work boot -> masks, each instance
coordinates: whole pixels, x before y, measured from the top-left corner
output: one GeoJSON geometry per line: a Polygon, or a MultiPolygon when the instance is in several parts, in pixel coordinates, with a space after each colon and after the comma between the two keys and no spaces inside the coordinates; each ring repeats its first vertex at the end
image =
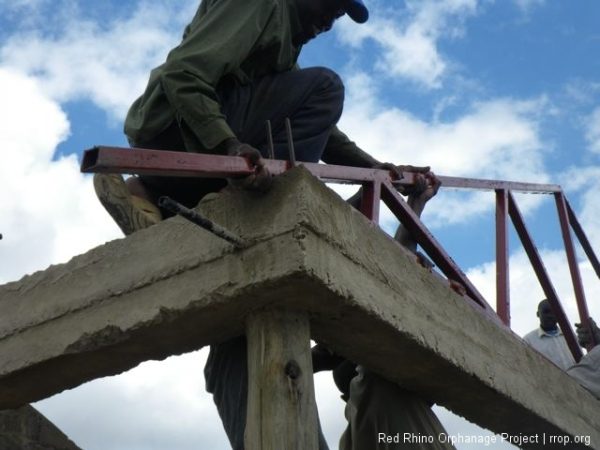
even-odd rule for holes
{"type": "Polygon", "coordinates": [[[146,228],[155,224],[162,220],[162,216],[159,208],[145,199],[131,194],[126,185],[123,178],[120,174],[110,174],[98,173],[94,175],[94,185],[95,191],[101,203],[126,236],[138,230],[146,228]]]}

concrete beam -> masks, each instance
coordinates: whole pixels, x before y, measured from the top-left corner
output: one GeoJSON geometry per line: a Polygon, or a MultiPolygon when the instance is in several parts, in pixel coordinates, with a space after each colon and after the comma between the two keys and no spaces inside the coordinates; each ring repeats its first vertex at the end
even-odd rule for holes
{"type": "Polygon", "coordinates": [[[264,196],[243,193],[231,196],[215,195],[200,204],[202,213],[250,242],[242,251],[177,217],[121,240],[112,241],[66,263],[0,287],[0,409],[38,400],[98,377],[120,373],[148,359],[163,359],[244,333],[244,318],[251,312],[276,306],[310,313],[313,338],[327,342],[335,350],[493,432],[515,435],[555,435],[590,436],[593,448],[600,448],[599,401],[506,329],[483,315],[436,277],[415,263],[392,239],[343,202],[336,194],[299,167],[277,178],[273,190],[264,196]]]}
{"type": "Polygon", "coordinates": [[[81,450],[78,446],[73,443],[68,437],[53,424],[49,420],[30,405],[25,405],[16,409],[5,410],[0,411],[0,448],[3,450],[81,450]]]}

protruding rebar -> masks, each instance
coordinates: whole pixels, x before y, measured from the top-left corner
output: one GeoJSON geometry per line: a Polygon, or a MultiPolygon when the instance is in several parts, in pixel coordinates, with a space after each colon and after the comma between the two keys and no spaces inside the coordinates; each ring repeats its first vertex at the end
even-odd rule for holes
{"type": "Polygon", "coordinates": [[[289,154],[289,159],[291,167],[294,167],[296,164],[295,152],[294,148],[292,132],[290,119],[286,117],[285,121],[287,141],[289,154]]]}
{"type": "Polygon", "coordinates": [[[271,121],[267,119],[266,124],[267,141],[268,145],[269,157],[272,161],[273,160],[275,159],[274,150],[274,146],[272,134],[272,130],[271,121]]]}
{"type": "Polygon", "coordinates": [[[188,208],[167,196],[160,197],[158,202],[159,206],[179,215],[203,228],[217,236],[233,244],[238,248],[242,248],[247,244],[242,239],[209,219],[188,208]]]}

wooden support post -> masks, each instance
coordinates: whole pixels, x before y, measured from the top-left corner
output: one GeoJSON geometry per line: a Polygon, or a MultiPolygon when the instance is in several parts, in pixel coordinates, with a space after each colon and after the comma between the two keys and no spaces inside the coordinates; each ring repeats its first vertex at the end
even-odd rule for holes
{"type": "Polygon", "coordinates": [[[318,435],[317,416],[310,351],[310,327],[307,313],[281,310],[269,310],[252,313],[247,319],[246,326],[248,349],[248,398],[247,421],[245,433],[245,450],[318,450],[318,435]]]}

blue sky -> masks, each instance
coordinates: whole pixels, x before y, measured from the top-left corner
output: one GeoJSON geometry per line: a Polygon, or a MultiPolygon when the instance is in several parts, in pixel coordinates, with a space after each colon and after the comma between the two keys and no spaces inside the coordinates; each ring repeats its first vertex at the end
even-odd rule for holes
{"type": "MultiPolygon", "coordinates": [[[[405,164],[429,165],[441,175],[561,184],[597,251],[600,247],[600,194],[597,188],[600,171],[600,2],[592,0],[365,0],[371,11],[370,21],[360,26],[343,17],[330,32],[305,46],[300,60],[301,66],[326,65],[340,73],[346,85],[346,107],[339,126],[365,150],[382,160],[405,164]]],[[[198,0],[103,0],[0,0],[0,146],[5,161],[0,167],[0,234],[0,283],[11,281],[121,236],[119,231],[95,200],[90,177],[78,173],[81,151],[97,144],[126,146],[121,126],[128,106],[143,91],[150,69],[163,61],[197,8],[198,0]]],[[[198,448],[228,448],[210,398],[203,393],[201,370],[205,351],[163,361],[147,363],[123,375],[93,382],[40,403],[38,407],[87,450],[198,448]]],[[[489,301],[494,304],[493,195],[442,190],[424,213],[424,221],[489,301]]],[[[524,195],[518,201],[572,321],[577,319],[550,196],[524,195]]],[[[511,236],[511,285],[513,328],[520,336],[536,327],[535,307],[543,295],[516,240],[511,236]]],[[[320,413],[332,449],[344,426],[342,405],[327,376],[317,376],[320,413]]],[[[591,313],[600,318],[599,284],[585,260],[580,263],[591,313]]],[[[481,432],[442,410],[440,417],[451,432],[481,432]]],[[[388,213],[383,216],[382,227],[390,232],[397,226],[388,213]]]]}

